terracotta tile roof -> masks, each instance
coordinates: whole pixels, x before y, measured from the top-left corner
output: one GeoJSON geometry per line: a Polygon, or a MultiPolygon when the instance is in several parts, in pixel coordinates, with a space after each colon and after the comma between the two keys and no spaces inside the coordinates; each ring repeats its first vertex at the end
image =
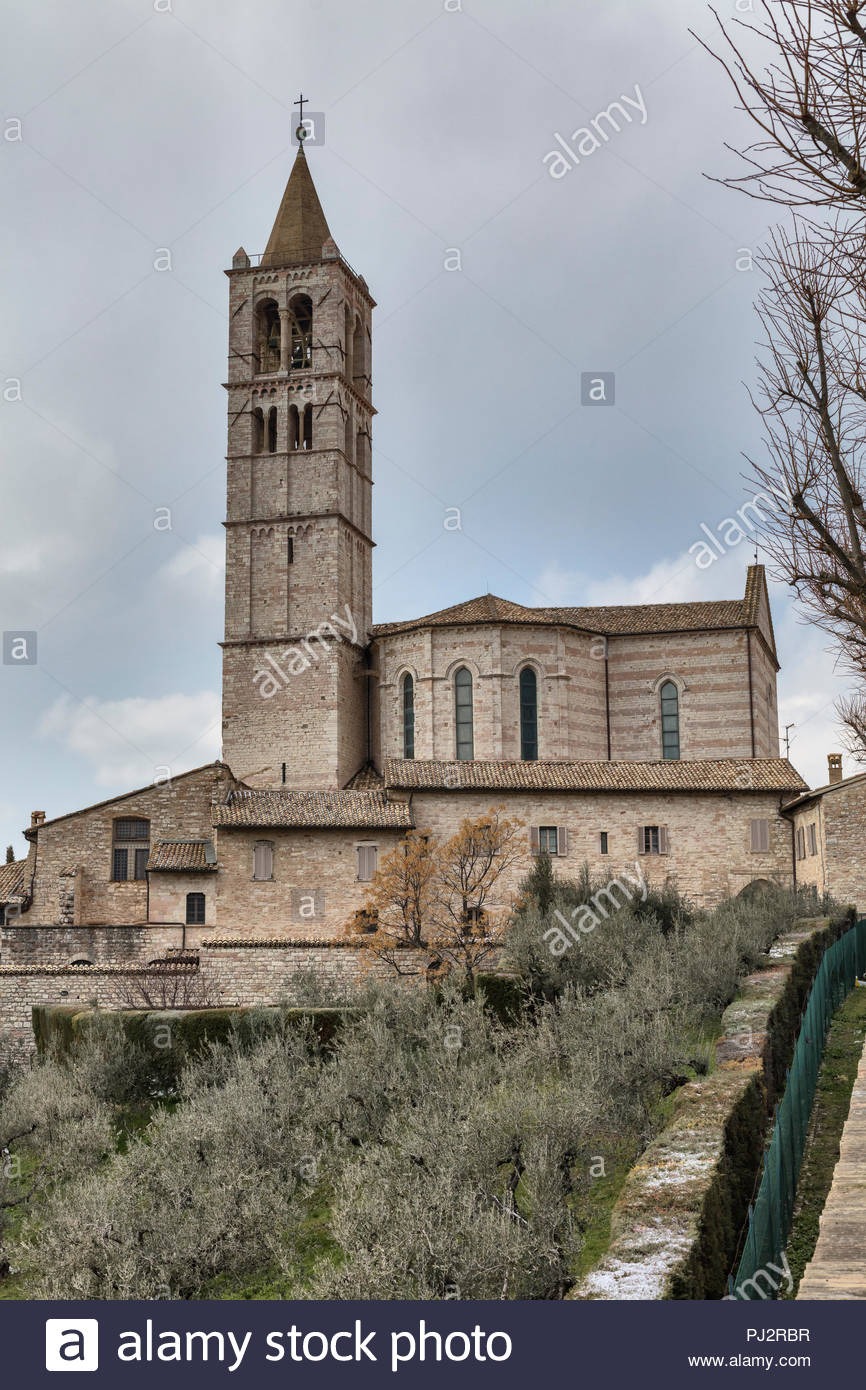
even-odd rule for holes
{"type": "Polygon", "coordinates": [[[599,791],[724,792],[745,791],[790,792],[802,790],[807,786],[786,759],[737,759],[641,762],[542,762],[435,761],[388,759],[384,768],[387,787],[404,790],[565,791],[599,791]]]}
{"type": "Polygon", "coordinates": [[[531,608],[488,594],[421,617],[388,624],[374,625],[371,631],[374,637],[429,627],[499,623],[531,625],[564,625],[591,632],[613,635],[635,635],[711,629],[728,629],[755,626],[763,582],[761,566],[750,566],[744,598],[731,600],[593,607],[560,606],[531,608]]]}
{"type": "Polygon", "coordinates": [[[26,895],[27,873],[27,859],[0,865],[0,903],[6,903],[26,895]]]}
{"type": "Polygon", "coordinates": [[[215,871],[217,867],[216,856],[212,840],[174,840],[158,842],[153,847],[147,865],[147,871],[166,872],[206,872],[215,871]]]}
{"type": "Polygon", "coordinates": [[[367,762],[359,770],[346,784],[345,790],[378,790],[384,788],[384,780],[381,774],[376,769],[372,762],[367,762]]]}
{"type": "Polygon", "coordinates": [[[214,806],[213,823],[217,827],[390,829],[403,830],[411,828],[413,823],[409,806],[403,802],[389,802],[383,791],[308,791],[234,790],[226,803],[214,806]]]}
{"type": "Polygon", "coordinates": [[[850,776],[834,783],[829,783],[806,791],[784,806],[782,810],[789,811],[802,804],[806,804],[825,795],[849,788],[854,785],[866,782],[866,772],[850,776]]]}

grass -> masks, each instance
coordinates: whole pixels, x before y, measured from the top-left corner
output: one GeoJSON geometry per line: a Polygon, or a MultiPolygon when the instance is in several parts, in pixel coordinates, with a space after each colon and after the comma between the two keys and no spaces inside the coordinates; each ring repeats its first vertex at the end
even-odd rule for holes
{"type": "Polygon", "coordinates": [[[840,1151],[840,1139],[849,1110],[851,1096],[866,1036],[866,989],[855,987],[833,1017],[818,1080],[816,1094],[799,1182],[792,1229],[786,1253],[793,1280],[792,1290],[779,1296],[794,1299],[805,1268],[812,1256],[818,1239],[820,1217],[831,1186],[840,1151]]]}

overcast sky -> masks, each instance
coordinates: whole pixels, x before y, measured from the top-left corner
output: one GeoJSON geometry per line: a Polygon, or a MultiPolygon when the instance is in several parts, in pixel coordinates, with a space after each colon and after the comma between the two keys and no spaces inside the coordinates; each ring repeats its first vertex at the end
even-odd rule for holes
{"type": "MultiPolygon", "coordinates": [[[[689,548],[748,500],[742,453],[760,451],[760,434],[743,386],[753,374],[757,272],[745,269],[774,212],[703,178],[733,168],[722,144],[744,133],[724,76],[686,31],[711,25],[698,0],[345,0],[6,0],[3,9],[2,275],[0,279],[3,491],[0,578],[4,632],[39,632],[35,666],[2,665],[0,839],[26,849],[19,833],[35,807],[53,816],[218,756],[223,533],[228,265],[237,246],[263,250],[292,161],[293,102],[302,88],[325,118],[325,142],[307,154],[334,239],[379,301],[374,321],[375,619],[404,618],[490,591],[526,604],[667,601],[740,597],[753,546],[746,540],[702,571],[689,548]],[[571,135],[623,97],[630,119],[592,150],[571,135]],[[615,405],[581,406],[581,373],[615,372],[615,405]],[[160,507],[171,508],[172,530],[154,528],[160,507]],[[462,530],[444,525],[459,506],[462,530]]],[[[798,622],[784,591],[774,590],[783,725],[794,721],[791,760],[813,784],[825,780],[826,754],[839,746],[832,701],[844,689],[820,634],[798,622]]]]}

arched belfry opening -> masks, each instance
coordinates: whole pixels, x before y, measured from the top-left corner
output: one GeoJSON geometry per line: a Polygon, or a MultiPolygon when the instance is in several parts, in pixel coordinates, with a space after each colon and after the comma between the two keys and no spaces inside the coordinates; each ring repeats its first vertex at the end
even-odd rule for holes
{"type": "Polygon", "coordinates": [[[310,297],[305,294],[298,294],[290,302],[289,308],[291,331],[290,357],[289,366],[291,370],[310,370],[312,366],[313,307],[310,297]]]}
{"type": "Polygon", "coordinates": [[[366,359],[365,345],[365,335],[360,316],[356,316],[354,325],[352,351],[353,381],[355,388],[361,395],[365,395],[366,381],[365,363],[366,359]]]}
{"type": "Polygon", "coordinates": [[[251,418],[251,453],[258,454],[262,452],[264,448],[264,417],[263,410],[259,407],[252,409],[251,418]]]}
{"type": "Polygon", "coordinates": [[[305,405],[303,415],[303,447],[305,450],[313,448],[313,405],[309,403],[305,405]]]}
{"type": "Polygon", "coordinates": [[[346,459],[349,463],[353,463],[354,454],[353,450],[354,432],[351,412],[347,409],[344,424],[344,451],[346,459]]]}
{"type": "Polygon", "coordinates": [[[288,409],[287,416],[287,448],[289,451],[298,450],[300,442],[300,419],[297,405],[292,404],[288,409]]]}
{"type": "Polygon", "coordinates": [[[267,444],[268,452],[273,453],[277,451],[277,410],[276,406],[271,406],[268,411],[267,430],[267,444]]]}
{"type": "Polygon", "coordinates": [[[281,324],[278,306],[273,299],[265,299],[256,306],[256,327],[254,349],[254,363],[259,373],[270,373],[279,371],[281,362],[281,324]]]}

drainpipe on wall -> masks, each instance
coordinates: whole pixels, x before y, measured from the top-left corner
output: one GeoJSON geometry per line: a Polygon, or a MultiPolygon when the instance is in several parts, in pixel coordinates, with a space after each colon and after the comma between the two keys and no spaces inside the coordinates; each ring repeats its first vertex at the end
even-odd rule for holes
{"type": "Polygon", "coordinates": [[[372,684],[373,674],[371,645],[366,646],[364,659],[365,663],[366,709],[366,761],[369,765],[372,761],[372,684]]]}
{"type": "Polygon", "coordinates": [[[604,660],[605,678],[606,733],[607,737],[607,760],[611,761],[612,753],[611,730],[610,701],[609,666],[608,645],[606,637],[605,640],[605,656],[604,660]]]}
{"type": "Polygon", "coordinates": [[[751,756],[754,760],[756,754],[754,716],[753,685],[752,655],[751,648],[751,629],[746,629],[747,641],[748,672],[749,694],[750,728],[751,736],[751,756]]]}

